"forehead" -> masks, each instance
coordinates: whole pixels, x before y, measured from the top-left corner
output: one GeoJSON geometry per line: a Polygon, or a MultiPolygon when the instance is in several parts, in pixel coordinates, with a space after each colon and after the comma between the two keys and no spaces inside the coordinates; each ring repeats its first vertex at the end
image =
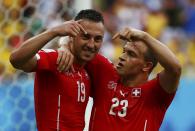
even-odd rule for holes
{"type": "Polygon", "coordinates": [[[134,41],[132,42],[127,42],[125,46],[123,47],[127,50],[130,50],[136,52],[134,53],[141,55],[145,55],[143,54],[147,51],[147,47],[144,42],[140,41],[134,41]]]}
{"type": "Polygon", "coordinates": [[[103,36],[104,34],[104,30],[105,30],[104,26],[102,22],[95,22],[87,20],[84,20],[81,22],[80,23],[84,28],[87,33],[95,36],[98,35],[99,35],[103,36]]]}

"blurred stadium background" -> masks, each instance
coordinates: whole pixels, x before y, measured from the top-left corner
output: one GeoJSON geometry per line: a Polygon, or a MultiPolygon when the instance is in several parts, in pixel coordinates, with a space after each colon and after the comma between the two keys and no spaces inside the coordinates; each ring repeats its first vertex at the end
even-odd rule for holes
{"type": "MultiPolygon", "coordinates": [[[[160,131],[195,131],[195,79],[195,0],[105,0],[34,0],[0,0],[0,131],[35,131],[36,127],[34,111],[33,84],[33,74],[27,74],[17,70],[13,69],[9,62],[9,56],[12,50],[18,47],[22,42],[31,37],[66,20],[71,20],[80,9],[91,8],[97,9],[103,13],[105,19],[106,31],[103,47],[101,49],[101,53],[108,57],[114,62],[122,51],[120,41],[112,41],[111,36],[125,26],[129,26],[147,31],[156,38],[167,44],[174,53],[176,54],[183,66],[183,71],[180,85],[174,100],[168,110],[162,125],[160,131]]],[[[90,114],[90,106],[88,108],[86,117],[87,121],[90,114]]],[[[154,74],[162,68],[158,66],[153,73],[154,74]]],[[[89,105],[93,103],[90,101],[89,105]]],[[[87,131],[87,126],[85,130],[87,131]]]]}

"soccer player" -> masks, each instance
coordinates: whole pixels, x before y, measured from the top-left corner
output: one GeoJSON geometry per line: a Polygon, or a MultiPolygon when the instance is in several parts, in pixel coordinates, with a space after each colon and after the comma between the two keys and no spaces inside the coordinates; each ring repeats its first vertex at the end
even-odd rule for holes
{"type": "Polygon", "coordinates": [[[89,131],[98,131],[102,130],[109,131],[158,131],[164,117],[165,113],[173,98],[177,88],[179,81],[181,73],[181,66],[178,61],[176,57],[164,44],[159,41],[155,39],[147,33],[136,29],[127,28],[119,33],[118,33],[113,37],[114,39],[119,38],[127,41],[124,47],[123,52],[118,62],[115,66],[105,58],[98,54],[92,61],[88,62],[86,67],[92,79],[92,86],[93,98],[94,102],[91,116],[90,123],[89,131]],[[159,72],[157,76],[153,79],[149,80],[149,76],[154,67],[155,67],[158,61],[164,69],[163,71],[159,72]]]}
{"type": "MultiPolygon", "coordinates": [[[[68,21],[60,25],[46,31],[24,42],[22,46],[13,52],[10,57],[10,61],[13,66],[18,69],[28,72],[36,72],[35,79],[34,95],[35,99],[35,107],[37,127],[39,131],[83,131],[85,125],[84,118],[85,111],[88,100],[90,93],[90,80],[87,73],[83,67],[87,61],[91,60],[99,50],[103,38],[104,32],[104,21],[102,15],[98,12],[94,10],[89,9],[83,10],[78,13],[74,20],[68,21]],[[56,61],[57,63],[58,52],[50,49],[38,51],[56,36],[71,36],[72,40],[72,44],[70,48],[74,56],[74,62],[73,61],[74,72],[69,71],[65,72],[58,72],[56,61]],[[93,46],[90,44],[93,43],[93,46]]],[[[71,59],[66,59],[62,57],[61,61],[65,60],[72,63],[71,59]]],[[[69,56],[69,58],[73,57],[73,56],[69,56]]]]}

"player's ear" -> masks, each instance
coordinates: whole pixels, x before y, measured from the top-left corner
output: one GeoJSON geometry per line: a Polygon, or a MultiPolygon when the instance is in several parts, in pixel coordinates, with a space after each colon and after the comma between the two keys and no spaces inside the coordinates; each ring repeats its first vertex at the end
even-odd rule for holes
{"type": "Polygon", "coordinates": [[[152,62],[145,62],[144,67],[143,65],[142,71],[146,72],[150,72],[151,68],[152,70],[153,64],[152,62]]]}

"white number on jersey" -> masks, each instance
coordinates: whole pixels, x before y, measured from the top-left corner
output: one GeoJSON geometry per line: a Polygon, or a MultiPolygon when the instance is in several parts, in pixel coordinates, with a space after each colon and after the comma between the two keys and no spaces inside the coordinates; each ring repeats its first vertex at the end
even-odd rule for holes
{"type": "Polygon", "coordinates": [[[85,102],[85,84],[83,82],[77,81],[78,91],[78,100],[77,98],[78,102],[85,102]]]}
{"type": "Polygon", "coordinates": [[[127,113],[128,101],[126,100],[121,100],[120,102],[118,98],[113,98],[112,100],[113,104],[111,106],[109,113],[111,115],[115,115],[113,116],[118,115],[120,117],[125,117],[127,113]],[[121,110],[116,112],[114,112],[114,108],[118,108],[116,107],[121,106],[121,110]]]}

